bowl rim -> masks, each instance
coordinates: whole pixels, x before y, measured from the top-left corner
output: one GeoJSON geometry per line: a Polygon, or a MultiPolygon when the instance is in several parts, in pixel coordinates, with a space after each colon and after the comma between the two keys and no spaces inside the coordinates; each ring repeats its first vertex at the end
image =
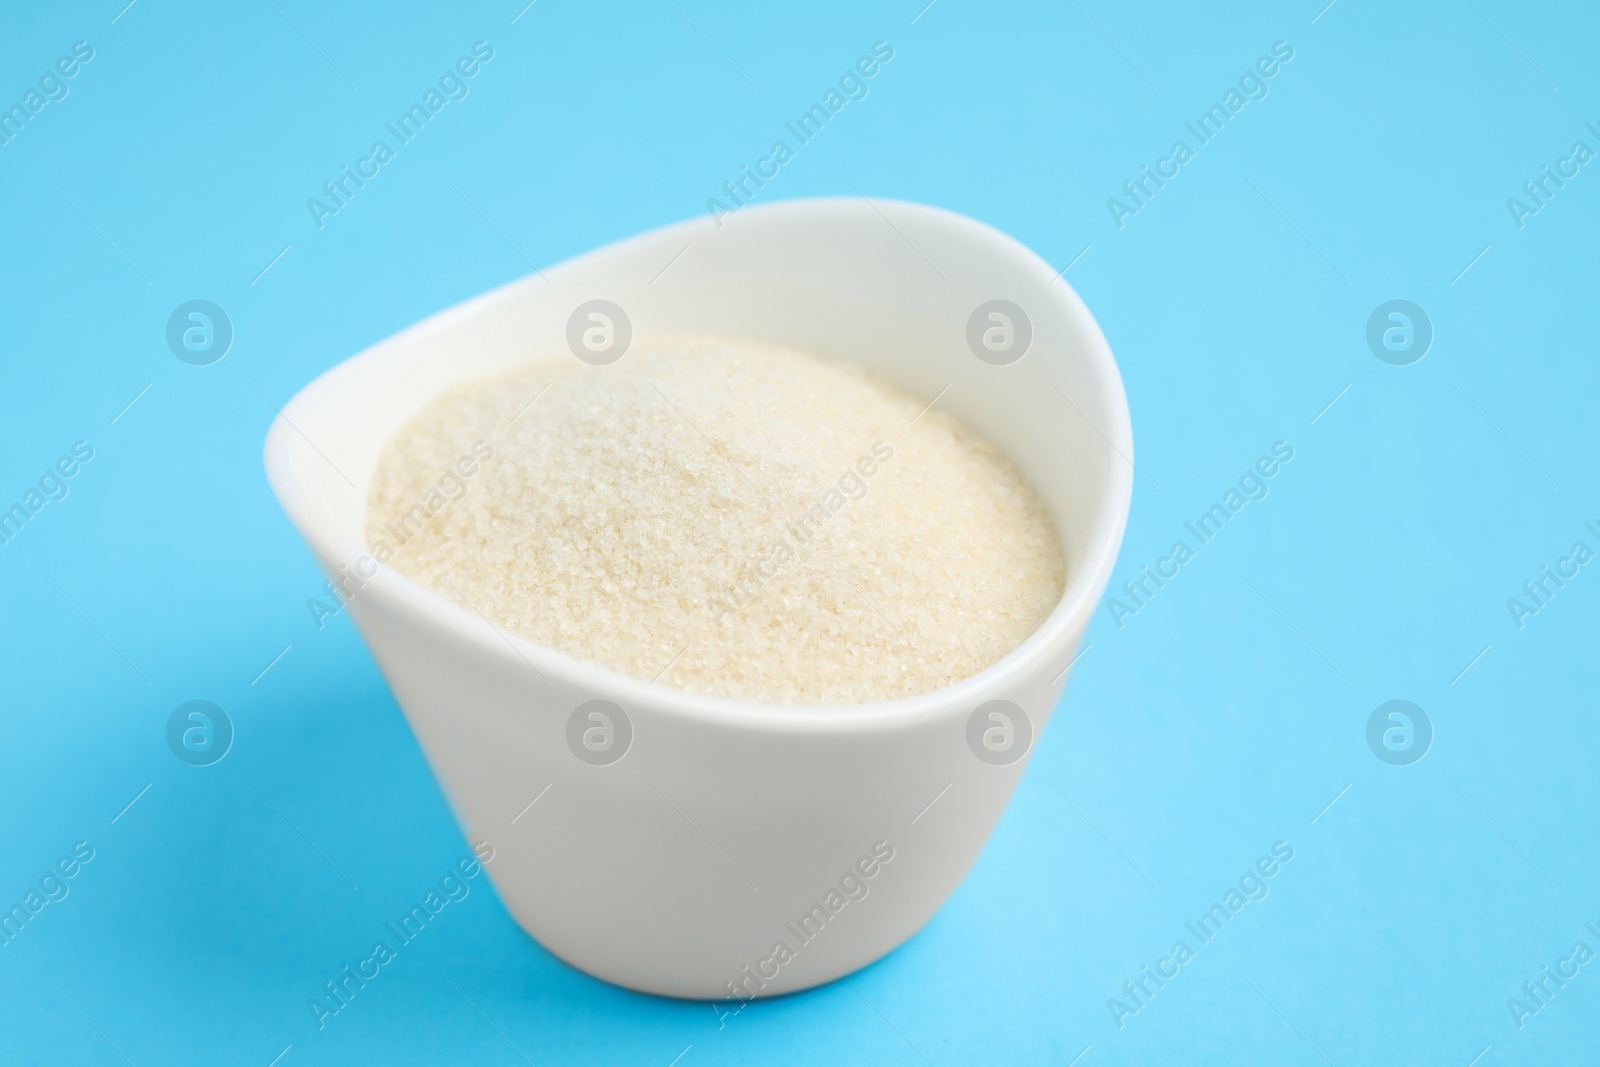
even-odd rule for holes
{"type": "MultiPolygon", "coordinates": [[[[925,217],[960,230],[1023,262],[1041,278],[1041,292],[1058,295],[1061,310],[1092,340],[1077,357],[1091,362],[1109,424],[1095,427],[1124,462],[1108,458],[1106,485],[1089,526],[1080,568],[1070,573],[1058,604],[1028,637],[999,660],[971,676],[913,696],[868,702],[814,704],[776,703],[698,693],[631,676],[497,627],[484,616],[443,598],[396,569],[377,562],[361,539],[351,540],[320,514],[310,493],[294,474],[291,459],[301,436],[293,417],[324,403],[360,365],[384,361],[390,343],[412,334],[437,331],[510,297],[539,276],[555,280],[596,258],[614,255],[633,242],[701,231],[712,222],[701,215],[624,237],[510,281],[427,316],[323,371],[285,403],[270,425],[262,453],[269,484],[289,519],[326,567],[353,566],[365,556],[377,566],[346,604],[383,603],[397,616],[439,629],[514,668],[519,660],[549,683],[551,677],[601,698],[612,699],[632,714],[636,709],[742,731],[814,734],[892,730],[954,714],[964,715],[1030,676],[1085,630],[1112,573],[1127,524],[1133,488],[1133,444],[1126,395],[1119,369],[1095,318],[1067,280],[1024,244],[988,224],[946,209],[910,201],[874,197],[865,207],[925,217]]],[[[861,210],[863,197],[790,198],[739,209],[740,220],[843,209],[861,210]]]]}

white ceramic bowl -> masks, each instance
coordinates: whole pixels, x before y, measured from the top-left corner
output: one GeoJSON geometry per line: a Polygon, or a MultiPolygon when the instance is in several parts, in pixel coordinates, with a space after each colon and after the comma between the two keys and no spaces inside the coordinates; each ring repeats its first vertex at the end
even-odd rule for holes
{"type": "MultiPolygon", "coordinates": [[[[264,453],[269,480],[283,507],[331,575],[363,575],[350,608],[469,838],[494,848],[489,871],[504,903],[527,932],[558,957],[599,978],[637,990],[686,998],[770,996],[828,982],[884,956],[927,922],[970,867],[1001,812],[1060,694],[1064,675],[1114,564],[1130,505],[1132,444],[1125,395],[1108,346],[1085,305],[1049,265],[1011,238],[968,218],[922,205],[857,199],[811,199],[747,208],[731,218],[691,220],[605,247],[437,314],[328,371],[295,396],[271,428],[264,453]],[[1069,583],[1055,611],[1022,646],[980,674],[915,698],[852,706],[779,706],[700,696],[624,676],[507,634],[369,558],[362,533],[367,486],[386,441],[442,389],[540,355],[568,354],[568,321],[578,306],[599,298],[623,307],[635,332],[710,332],[780,343],[855,362],[930,400],[998,443],[1052,508],[1065,549],[1069,583]],[[622,758],[602,766],[579,758],[567,737],[576,708],[598,698],[623,708],[633,733],[622,758]],[[969,345],[969,322],[980,305],[1000,298],[1023,309],[1033,336],[1020,360],[969,345]]],[[[974,332],[1004,348],[1006,322],[982,314],[974,332]]]]}

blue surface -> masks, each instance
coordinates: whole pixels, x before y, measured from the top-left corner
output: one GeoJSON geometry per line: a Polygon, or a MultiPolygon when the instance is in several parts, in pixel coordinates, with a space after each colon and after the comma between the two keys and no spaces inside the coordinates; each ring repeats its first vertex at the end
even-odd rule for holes
{"type": "Polygon", "coordinates": [[[558,1],[423,5],[189,4],[103,2],[10,10],[0,42],[0,104],[16,102],[80,40],[94,53],[0,150],[4,202],[0,504],[18,502],[79,441],[94,452],[0,551],[4,744],[0,764],[0,901],[19,904],[61,857],[93,850],[0,952],[0,1060],[40,1064],[579,1063],[1024,1063],[1527,1064],[1591,1062],[1600,1032],[1600,963],[1571,960],[1575,941],[1600,952],[1595,641],[1600,568],[1589,563],[1519,625],[1507,602],[1581,540],[1600,551],[1594,340],[1600,165],[1591,161],[1520,221],[1506,202],[1582,142],[1600,151],[1599,11],[1576,3],[1523,8],[1503,0],[1196,5],[900,3],[757,6],[674,0],[609,12],[558,1]],[[1115,587],[1186,539],[1196,553],[1134,616],[1099,610],[1066,698],[979,864],[923,934],[849,983],[751,1007],[736,1016],[616,990],[565,967],[520,933],[483,879],[320,1031],[306,1003],[469,851],[382,679],[346,617],[317,628],[306,605],[323,580],[266,489],[259,452],[273,410],[318,372],[433,311],[602,243],[694,214],[879,39],[895,57],[760,196],[866,193],[941,204],[1005,229],[1060,266],[1100,320],[1126,376],[1141,471],[1115,587]],[[319,230],[306,203],[479,40],[495,50],[457,98],[319,230]],[[222,306],[235,333],[224,359],[196,367],[167,348],[168,316],[196,298],[222,306]],[[190,699],[222,706],[235,734],[221,761],[197,768],[168,749],[168,718],[190,699]],[[1368,316],[1394,298],[1419,304],[1435,332],[1425,359],[1394,366],[1368,348],[1368,316]],[[1368,717],[1389,699],[1414,701],[1433,725],[1426,757],[1398,766],[1368,748],[1368,717]],[[1280,440],[1294,458],[1204,547],[1185,530],[1280,440]],[[1294,854],[1207,945],[1186,930],[1279,842],[1294,854]],[[1294,53],[1208,144],[1186,129],[1278,43],[1294,53]],[[1106,203],[1181,138],[1194,155],[1134,214],[1106,203]],[[1148,999],[1123,993],[1181,939],[1194,955],[1148,999]],[[1523,991],[1548,965],[1579,971],[1537,1002],[1523,991]]]}

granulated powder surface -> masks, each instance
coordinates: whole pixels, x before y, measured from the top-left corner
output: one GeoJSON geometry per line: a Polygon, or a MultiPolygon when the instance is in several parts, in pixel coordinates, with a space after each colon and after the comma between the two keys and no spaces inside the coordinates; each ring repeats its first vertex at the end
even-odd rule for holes
{"type": "Polygon", "coordinates": [[[629,675],[699,693],[770,703],[841,704],[903,698],[948,685],[993,664],[1033,633],[1061,599],[1066,575],[1059,541],[1048,510],[997,448],[950,416],[854,367],[790,349],[717,337],[641,337],[621,362],[603,368],[555,358],[447,391],[400,431],[382,456],[368,499],[367,534],[375,555],[426,587],[512,633],[629,675]]]}

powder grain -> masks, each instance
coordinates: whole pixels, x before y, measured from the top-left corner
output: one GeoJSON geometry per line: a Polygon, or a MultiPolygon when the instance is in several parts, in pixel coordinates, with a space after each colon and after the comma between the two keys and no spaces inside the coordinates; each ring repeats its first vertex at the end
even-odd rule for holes
{"type": "Polygon", "coordinates": [[[842,704],[902,698],[942,687],[989,667],[1029,636],[1056,606],[1065,584],[1058,534],[1044,505],[996,448],[958,421],[857,368],[781,347],[714,337],[641,337],[622,361],[604,368],[555,358],[447,391],[400,431],[381,457],[367,504],[368,539],[375,555],[428,588],[515,634],[626,674],[699,693],[771,703],[842,704]]]}

